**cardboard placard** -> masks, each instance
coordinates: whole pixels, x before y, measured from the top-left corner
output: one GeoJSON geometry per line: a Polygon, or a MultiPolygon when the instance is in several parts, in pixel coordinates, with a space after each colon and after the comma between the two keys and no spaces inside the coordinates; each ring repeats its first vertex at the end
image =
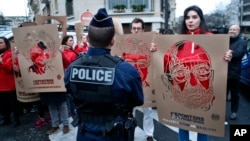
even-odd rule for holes
{"type": "Polygon", "coordinates": [[[35,19],[37,19],[34,21],[38,24],[36,25],[42,25],[46,22],[45,21],[53,19],[54,20],[58,21],[62,26],[63,37],[66,36],[67,28],[67,17],[65,16],[43,16],[37,15],[35,19]]]}
{"type": "Polygon", "coordinates": [[[39,25],[30,27],[12,28],[15,39],[15,43],[20,53],[17,55],[21,74],[24,87],[24,92],[27,93],[52,92],[64,92],[66,91],[63,80],[64,76],[64,72],[61,53],[58,50],[59,46],[60,46],[58,34],[57,25],[53,24],[49,24],[45,25],[39,25]]]}
{"type": "Polygon", "coordinates": [[[18,60],[17,55],[13,52],[15,52],[15,44],[11,44],[12,54],[12,59],[14,71],[15,84],[16,88],[17,100],[21,102],[32,102],[39,101],[40,99],[40,95],[37,93],[25,93],[24,87],[23,80],[20,69],[18,60]]]}
{"type": "Polygon", "coordinates": [[[112,18],[114,24],[115,30],[115,34],[118,35],[123,35],[124,34],[122,25],[120,19],[121,18],[112,18]]]}
{"type": "Polygon", "coordinates": [[[112,48],[111,50],[113,55],[121,56],[125,61],[127,61],[137,68],[141,76],[141,77],[143,84],[144,99],[144,103],[143,107],[152,107],[156,106],[155,101],[154,87],[153,80],[153,70],[151,56],[152,52],[150,52],[150,46],[153,36],[156,33],[146,32],[148,33],[137,34],[133,34],[117,35],[115,39],[115,44],[112,48]]]}
{"type": "Polygon", "coordinates": [[[82,39],[83,29],[84,27],[82,23],[76,23],[75,25],[75,29],[77,40],[77,45],[82,39]]]}
{"type": "Polygon", "coordinates": [[[155,35],[154,41],[157,45],[158,50],[152,54],[152,63],[154,68],[155,78],[155,84],[156,100],[159,120],[161,123],[193,131],[216,136],[224,136],[224,128],[226,100],[227,68],[228,62],[223,59],[223,55],[229,48],[229,35],[155,35]]]}

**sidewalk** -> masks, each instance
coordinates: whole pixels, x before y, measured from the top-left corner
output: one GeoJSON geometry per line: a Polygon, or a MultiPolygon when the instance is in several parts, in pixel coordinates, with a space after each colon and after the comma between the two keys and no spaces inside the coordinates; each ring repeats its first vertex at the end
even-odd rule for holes
{"type": "MultiPolygon", "coordinates": [[[[48,140],[55,141],[76,141],[76,134],[77,128],[71,127],[71,131],[67,134],[62,134],[62,128],[53,135],[49,136],[46,135],[46,131],[51,127],[50,123],[43,127],[38,129],[34,128],[35,121],[38,119],[38,113],[29,113],[22,115],[20,121],[21,121],[21,125],[15,128],[11,128],[10,125],[6,126],[0,127],[0,141],[50,141],[48,140]]],[[[246,124],[250,125],[250,112],[249,114],[250,100],[249,89],[247,89],[243,95],[241,93],[240,101],[239,110],[238,112],[239,116],[237,120],[229,120],[228,118],[230,114],[230,102],[227,102],[226,116],[226,120],[228,123],[228,125],[225,125],[225,136],[221,137],[209,136],[209,141],[229,141],[229,126],[233,124],[246,124]]],[[[155,126],[154,135],[155,141],[178,141],[178,128],[173,127],[164,125],[158,122],[158,118],[157,111],[153,110],[152,116],[154,119],[154,128],[155,126]]],[[[137,108],[135,112],[136,117],[138,125],[135,132],[135,141],[146,141],[146,136],[141,128],[142,128],[143,114],[140,108],[137,108]]],[[[191,132],[190,136],[190,140],[196,141],[197,133],[191,132]]]]}
{"type": "MultiPolygon", "coordinates": [[[[62,128],[63,128],[61,124],[60,126],[60,130],[59,130],[53,134],[49,136],[50,141],[74,141],[76,139],[77,131],[77,127],[75,128],[71,125],[70,124],[70,129],[71,129],[69,133],[65,134],[62,133],[62,128]]],[[[135,139],[133,140],[138,141],[146,141],[146,136],[143,131],[143,130],[138,127],[136,127],[135,132],[135,139]]],[[[69,118],[70,122],[72,121],[72,118],[69,118]]]]}

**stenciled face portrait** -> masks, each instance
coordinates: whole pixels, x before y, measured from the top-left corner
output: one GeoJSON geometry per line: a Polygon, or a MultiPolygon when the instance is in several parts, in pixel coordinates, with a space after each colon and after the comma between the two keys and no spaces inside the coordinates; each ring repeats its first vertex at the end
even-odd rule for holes
{"type": "Polygon", "coordinates": [[[139,72],[141,79],[143,83],[143,86],[147,87],[149,86],[149,82],[146,81],[148,73],[149,60],[149,56],[147,55],[137,54],[123,53],[122,56],[123,59],[133,65],[139,72]]]}
{"type": "Polygon", "coordinates": [[[191,41],[181,41],[169,47],[171,48],[167,51],[164,57],[164,70],[165,74],[162,77],[164,84],[169,88],[170,96],[174,101],[187,107],[191,109],[195,109],[200,108],[204,110],[209,110],[212,105],[215,98],[213,91],[212,81],[213,79],[213,72],[210,58],[208,54],[204,49],[204,48],[191,41]]]}
{"type": "Polygon", "coordinates": [[[133,65],[138,71],[140,74],[141,79],[144,87],[150,87],[150,85],[148,81],[147,82],[148,72],[148,68],[150,64],[150,52],[147,47],[147,45],[143,40],[139,40],[135,38],[127,38],[126,41],[128,48],[130,48],[129,52],[123,52],[121,57],[126,61],[133,65]]]}

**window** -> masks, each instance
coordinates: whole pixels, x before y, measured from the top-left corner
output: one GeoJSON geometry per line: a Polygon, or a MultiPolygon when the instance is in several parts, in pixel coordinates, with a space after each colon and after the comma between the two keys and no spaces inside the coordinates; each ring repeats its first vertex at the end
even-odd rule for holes
{"type": "Polygon", "coordinates": [[[66,0],[66,13],[67,17],[69,17],[74,15],[73,12],[73,0],[66,0]]]}
{"type": "Polygon", "coordinates": [[[114,6],[119,5],[126,5],[126,9],[128,9],[132,11],[131,8],[132,10],[132,6],[139,5],[145,5],[145,11],[151,11],[152,9],[152,5],[151,5],[153,0],[106,0],[106,5],[107,3],[106,7],[107,9],[112,10],[114,6]]]}

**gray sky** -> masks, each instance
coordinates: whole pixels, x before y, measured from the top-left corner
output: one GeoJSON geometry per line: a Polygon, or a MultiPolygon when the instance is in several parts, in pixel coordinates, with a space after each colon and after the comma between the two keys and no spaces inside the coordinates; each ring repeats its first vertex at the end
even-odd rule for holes
{"type": "Polygon", "coordinates": [[[176,0],[176,17],[182,16],[185,9],[186,8],[192,5],[196,5],[200,7],[205,15],[206,14],[207,14],[214,11],[218,5],[221,9],[225,9],[225,6],[231,2],[231,0],[176,0]]]}
{"type": "Polygon", "coordinates": [[[3,14],[5,16],[24,16],[28,15],[28,10],[26,9],[25,11],[25,7],[27,7],[27,0],[0,0],[0,10],[3,14]]]}

